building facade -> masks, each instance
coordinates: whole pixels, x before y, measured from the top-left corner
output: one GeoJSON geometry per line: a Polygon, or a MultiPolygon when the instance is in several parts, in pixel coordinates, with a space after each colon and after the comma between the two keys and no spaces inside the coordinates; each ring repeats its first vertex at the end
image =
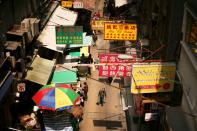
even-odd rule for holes
{"type": "Polygon", "coordinates": [[[188,123],[190,129],[188,130],[192,131],[196,131],[197,129],[197,99],[196,95],[197,89],[196,87],[197,83],[197,1],[193,0],[189,0],[185,3],[184,8],[184,15],[183,19],[182,30],[183,36],[181,42],[181,46],[180,55],[178,63],[178,72],[183,88],[183,92],[182,103],[181,107],[184,112],[189,113],[184,115],[186,123],[188,123]]]}
{"type": "MultiPolygon", "coordinates": [[[[144,38],[149,39],[150,43],[150,49],[155,50],[162,45],[165,46],[161,50],[149,59],[160,59],[166,61],[173,61],[177,63],[177,77],[175,81],[175,86],[174,88],[177,92],[177,87],[182,90],[182,97],[179,105],[173,108],[173,113],[166,113],[172,115],[173,118],[176,112],[180,116],[179,118],[175,118],[174,121],[169,120],[169,124],[173,130],[184,130],[197,131],[197,101],[196,96],[197,88],[196,90],[197,78],[197,1],[193,0],[168,0],[164,1],[160,0],[143,0],[138,8],[140,13],[139,18],[139,25],[140,23],[139,32],[139,38],[144,38]],[[175,127],[178,122],[181,126],[179,128],[175,127]]],[[[176,91],[171,98],[176,98],[178,95],[176,91]]],[[[174,102],[176,100],[172,99],[170,100],[174,102]]]]}
{"type": "MultiPolygon", "coordinates": [[[[0,130],[7,130],[8,127],[15,127],[18,119],[19,110],[17,110],[18,104],[17,102],[19,98],[16,99],[17,85],[18,82],[22,80],[21,75],[25,75],[25,72],[19,76],[16,74],[20,74],[16,72],[19,72],[24,71],[27,63],[25,62],[27,58],[26,54],[20,53],[25,51],[26,49],[29,50],[31,49],[27,45],[23,46],[27,48],[21,48],[21,43],[24,44],[22,40],[20,38],[24,37],[21,35],[23,37],[13,37],[13,39],[9,39],[7,36],[7,32],[15,25],[20,25],[22,20],[29,17],[33,17],[42,18],[39,15],[43,14],[44,11],[51,1],[52,0],[31,0],[27,1],[23,0],[0,0],[0,70],[1,74],[0,81],[0,130]]],[[[28,43],[32,43],[32,40],[31,42],[28,43]]]]}

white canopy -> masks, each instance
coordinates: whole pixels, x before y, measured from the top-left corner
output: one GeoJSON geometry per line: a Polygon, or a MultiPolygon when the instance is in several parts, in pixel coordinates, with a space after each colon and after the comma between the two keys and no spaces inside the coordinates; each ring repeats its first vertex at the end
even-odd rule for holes
{"type": "Polygon", "coordinates": [[[128,3],[127,0],[115,0],[115,7],[119,7],[124,5],[128,3]]]}
{"type": "Polygon", "coordinates": [[[78,13],[64,8],[60,6],[58,6],[52,15],[47,24],[41,33],[38,38],[38,42],[39,40],[45,47],[50,49],[53,50],[57,51],[62,52],[63,47],[65,47],[65,45],[56,45],[55,27],[55,26],[59,25],[68,26],[73,26],[75,23],[77,19],[78,13]]]}

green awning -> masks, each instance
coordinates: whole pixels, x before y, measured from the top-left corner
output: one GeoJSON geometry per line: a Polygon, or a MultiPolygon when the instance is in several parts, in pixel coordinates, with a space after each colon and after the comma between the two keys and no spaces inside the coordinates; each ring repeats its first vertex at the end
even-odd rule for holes
{"type": "Polygon", "coordinates": [[[80,52],[69,52],[69,55],[71,55],[71,57],[79,57],[80,56],[80,52]]]}
{"type": "Polygon", "coordinates": [[[72,69],[70,70],[56,71],[54,72],[51,83],[66,83],[64,84],[76,83],[77,81],[76,69],[72,69]]]}

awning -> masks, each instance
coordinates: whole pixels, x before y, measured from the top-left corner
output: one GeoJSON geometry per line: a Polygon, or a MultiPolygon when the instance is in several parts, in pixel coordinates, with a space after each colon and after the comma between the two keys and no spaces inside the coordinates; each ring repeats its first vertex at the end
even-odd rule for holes
{"type": "Polygon", "coordinates": [[[79,48],[79,52],[78,50],[69,52],[69,56],[68,54],[65,59],[67,60],[70,59],[77,59],[78,58],[84,53],[85,56],[88,56],[89,54],[89,47],[85,46],[87,47],[83,47],[79,48]]]}
{"type": "Polygon", "coordinates": [[[57,70],[54,72],[51,83],[63,83],[68,84],[77,83],[77,73],[76,75],[77,69],[75,68],[73,68],[71,69],[57,70]]]}
{"type": "Polygon", "coordinates": [[[127,0],[115,0],[115,7],[119,7],[124,5],[127,4],[127,0]]]}
{"type": "Polygon", "coordinates": [[[65,45],[58,45],[57,47],[56,43],[55,30],[55,26],[60,25],[69,26],[73,26],[75,23],[77,19],[78,13],[67,9],[60,6],[58,6],[52,15],[45,27],[38,38],[38,42],[39,40],[42,44],[44,46],[49,49],[57,51],[62,52],[65,45]]]}
{"type": "Polygon", "coordinates": [[[0,102],[2,99],[3,98],[10,87],[13,81],[14,76],[12,75],[11,71],[8,71],[8,72],[3,80],[1,81],[0,86],[0,102]]]}
{"type": "Polygon", "coordinates": [[[72,57],[80,57],[80,52],[78,51],[74,51],[76,52],[69,52],[69,55],[72,57]]]}
{"type": "Polygon", "coordinates": [[[36,57],[33,62],[31,66],[32,70],[28,70],[27,74],[25,78],[27,80],[37,83],[41,85],[46,85],[48,83],[48,79],[49,80],[53,70],[54,69],[55,61],[48,60],[43,58],[37,57],[36,57]]]}

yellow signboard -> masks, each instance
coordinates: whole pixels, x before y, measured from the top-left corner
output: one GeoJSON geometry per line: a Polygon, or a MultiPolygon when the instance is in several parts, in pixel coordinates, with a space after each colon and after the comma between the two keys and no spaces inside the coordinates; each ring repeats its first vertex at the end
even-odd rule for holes
{"type": "Polygon", "coordinates": [[[137,25],[135,24],[119,23],[105,23],[104,26],[104,39],[109,40],[129,40],[133,41],[137,39],[137,25]]]}
{"type": "Polygon", "coordinates": [[[61,5],[62,7],[71,8],[73,3],[72,1],[61,1],[61,5]]]}
{"type": "Polygon", "coordinates": [[[176,69],[175,64],[171,63],[156,63],[152,64],[134,64],[132,68],[132,78],[131,93],[135,94],[142,93],[150,93],[165,92],[169,92],[173,90],[174,85],[175,71],[176,69]]]}
{"type": "Polygon", "coordinates": [[[92,20],[91,22],[91,26],[93,30],[104,30],[104,23],[109,22],[107,23],[112,23],[116,21],[104,20],[92,20]]]}

